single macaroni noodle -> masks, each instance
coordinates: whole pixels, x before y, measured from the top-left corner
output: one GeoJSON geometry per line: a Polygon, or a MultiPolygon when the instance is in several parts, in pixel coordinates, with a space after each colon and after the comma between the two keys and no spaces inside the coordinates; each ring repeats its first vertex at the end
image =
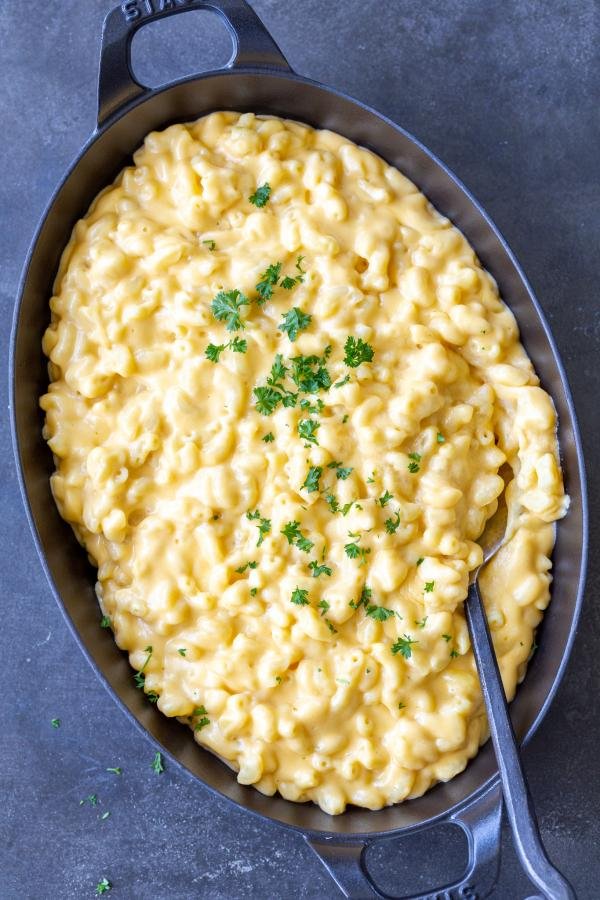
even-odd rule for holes
{"type": "Polygon", "coordinates": [[[557,451],[555,410],[520,342],[516,322],[462,234],[397,170],[340,135],[272,117],[219,112],[148,136],[127,167],[76,225],[59,267],[43,349],[50,361],[44,435],[56,460],[51,485],[59,509],[98,568],[97,592],[104,618],[136,671],[136,683],[165,715],[189,722],[197,741],[237,770],[239,782],[294,801],[312,800],[331,815],[350,804],[375,809],[413,797],[459,773],[487,737],[487,723],[463,609],[470,573],[483,558],[477,542],[506,485],[498,470],[511,471],[506,493],[512,537],[480,578],[505,690],[512,697],[532,651],[534,633],[548,602],[554,523],[567,509],[557,451]]]}

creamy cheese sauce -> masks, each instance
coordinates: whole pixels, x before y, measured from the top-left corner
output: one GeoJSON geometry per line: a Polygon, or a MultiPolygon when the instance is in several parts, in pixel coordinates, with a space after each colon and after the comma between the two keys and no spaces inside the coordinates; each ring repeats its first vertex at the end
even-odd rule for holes
{"type": "Polygon", "coordinates": [[[142,687],[163,713],[190,723],[197,741],[236,768],[239,782],[297,801],[312,800],[333,815],[350,803],[374,809],[417,795],[460,772],[488,734],[463,608],[470,572],[482,559],[477,541],[505,486],[498,470],[507,462],[514,475],[506,492],[513,537],[480,578],[506,692],[512,697],[531,653],[533,637],[549,599],[553,523],[567,508],[557,454],[555,411],[519,341],[517,324],[467,241],[400,172],[341,136],[281,119],[227,112],[151,134],[126,168],[77,225],[62,258],[43,346],[51,364],[44,433],[56,461],[51,487],[59,509],[98,568],[97,596],[119,646],[128,652],[142,687]]]}

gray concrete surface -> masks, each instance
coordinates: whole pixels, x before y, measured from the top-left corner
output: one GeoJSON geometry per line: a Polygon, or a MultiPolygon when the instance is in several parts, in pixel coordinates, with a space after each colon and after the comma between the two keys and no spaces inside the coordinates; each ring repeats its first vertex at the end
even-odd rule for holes
{"type": "MultiPolygon", "coordinates": [[[[500,226],[529,276],[553,327],[569,375],[584,432],[595,531],[598,525],[598,423],[600,315],[598,293],[599,170],[599,7],[595,0],[504,0],[387,0],[350,0],[336,4],[312,0],[255,0],[254,5],[298,72],[336,86],[377,107],[421,138],[465,181],[500,226]]],[[[219,800],[172,766],[158,777],[150,770],[154,747],[129,724],[96,680],[70,636],[46,585],[32,545],[17,490],[7,420],[3,415],[0,437],[0,563],[2,570],[0,737],[0,896],[4,898],[91,898],[99,878],[109,878],[114,898],[325,898],[341,896],[301,837],[252,818],[219,800]],[[94,792],[101,801],[96,808],[78,802],[94,792]],[[110,765],[124,768],[121,777],[105,772],[110,765]]],[[[2,132],[0,287],[3,309],[0,340],[6,358],[17,281],[27,246],[48,196],[94,126],[96,68],[101,22],[111,0],[3,0],[0,10],[0,109],[2,132]]],[[[600,897],[599,697],[600,617],[597,601],[600,568],[593,548],[585,609],[568,673],[546,720],[524,755],[547,849],[586,900],[600,897]]],[[[207,14],[189,14],[146,28],[135,41],[134,54],[139,74],[155,83],[219,63],[227,56],[228,40],[207,14]]],[[[373,871],[390,892],[427,887],[436,873],[460,870],[463,846],[453,835],[419,839],[400,854],[397,844],[379,847],[372,856],[373,871]]],[[[495,897],[516,900],[530,894],[505,833],[501,879],[495,897]]],[[[5,377],[1,378],[2,408],[7,408],[5,377]]]]}

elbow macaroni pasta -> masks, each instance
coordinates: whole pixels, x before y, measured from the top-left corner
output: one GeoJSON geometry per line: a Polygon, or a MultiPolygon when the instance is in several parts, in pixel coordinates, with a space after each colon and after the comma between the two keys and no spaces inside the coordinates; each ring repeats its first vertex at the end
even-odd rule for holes
{"type": "Polygon", "coordinates": [[[507,462],[513,474],[506,491],[513,536],[480,579],[506,692],[511,698],[526,669],[535,630],[549,599],[553,522],[567,510],[557,452],[555,411],[519,341],[516,322],[465,239],[401,173],[339,135],[271,117],[222,112],[150,135],[115,183],[100,194],[74,230],[59,267],[43,349],[49,358],[50,386],[40,403],[46,415],[44,434],[56,460],[51,486],[59,509],[98,568],[97,593],[101,607],[148,693],[163,713],[191,724],[196,740],[237,770],[239,782],[296,801],[312,800],[333,815],[350,803],[373,809],[414,797],[461,771],[487,736],[486,719],[463,611],[470,572],[482,559],[476,543],[505,486],[499,470],[507,462]],[[258,411],[254,389],[265,385],[277,354],[281,354],[288,393],[294,356],[318,357],[330,381],[265,415],[258,411]],[[248,298],[236,333],[215,317],[211,304],[217,293],[236,289],[248,298]],[[257,304],[257,285],[271,264],[295,281],[287,291],[276,278],[268,303],[257,304]],[[294,339],[279,326],[292,307],[311,317],[294,339]],[[348,336],[371,347],[373,358],[347,365],[348,336]],[[208,344],[225,345],[234,338],[246,340],[246,352],[228,346],[215,363],[205,355],[208,344]],[[266,182],[272,191],[263,207],[247,198],[266,182]]]}

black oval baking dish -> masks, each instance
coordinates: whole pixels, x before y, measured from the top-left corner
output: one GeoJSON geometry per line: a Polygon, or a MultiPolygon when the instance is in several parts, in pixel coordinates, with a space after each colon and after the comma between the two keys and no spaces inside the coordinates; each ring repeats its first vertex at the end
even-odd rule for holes
{"type": "Polygon", "coordinates": [[[527,741],[542,721],[565,670],[581,607],[587,548],[587,515],[584,467],[576,417],[561,361],[538,303],[520,267],[493,223],[456,177],[419,142],[387,118],[342,93],[295,74],[256,15],[243,0],[127,0],[107,15],[103,31],[99,81],[98,127],[57,190],[41,220],[25,266],[15,311],[10,366],[13,438],[22,493],[38,552],[53,592],[84,655],[130,719],[203,784],[252,813],[301,831],[348,898],[387,897],[376,888],[364,864],[365,849],[377,838],[397,837],[446,821],[460,826],[468,836],[469,862],[463,878],[422,897],[479,898],[490,894],[498,872],[501,802],[494,752],[489,741],[463,773],[419,798],[375,812],[352,808],[333,818],[311,804],[295,804],[238,784],[231,770],[194,743],[187,728],[159,713],[134,686],[128,659],[116,646],[110,633],[99,628],[99,613],[94,591],[95,574],[68,525],[59,516],[49,488],[52,457],[42,437],[42,417],[37,400],[47,388],[47,370],[40,343],[49,318],[48,303],[61,254],[73,227],[99,191],[112,181],[150,131],[223,109],[270,114],[301,120],[314,127],[331,129],[370,149],[404,173],[465,234],[519,322],[522,341],[558,411],[560,453],[571,506],[567,517],[558,524],[554,558],[553,598],[538,634],[539,649],[510,709],[518,739],[527,741]],[[152,90],[137,84],[130,70],[130,45],[135,31],[146,22],[190,9],[213,9],[225,19],[236,47],[227,67],[152,90]]]}

